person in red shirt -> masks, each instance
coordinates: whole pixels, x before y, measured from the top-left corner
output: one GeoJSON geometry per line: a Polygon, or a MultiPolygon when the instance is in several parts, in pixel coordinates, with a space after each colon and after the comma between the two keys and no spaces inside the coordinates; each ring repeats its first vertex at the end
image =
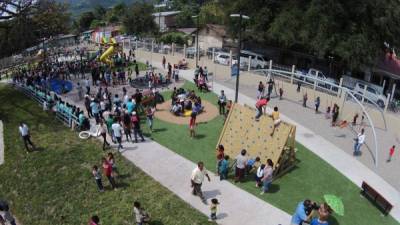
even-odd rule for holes
{"type": "Polygon", "coordinates": [[[107,159],[103,157],[102,159],[102,163],[103,171],[105,175],[108,179],[113,189],[116,190],[117,188],[114,178],[112,175],[112,166],[108,161],[107,159]]]}
{"type": "Polygon", "coordinates": [[[195,112],[192,112],[191,115],[190,121],[189,121],[190,137],[193,138],[195,137],[195,132],[196,120],[196,116],[197,116],[195,112]]]}
{"type": "Polygon", "coordinates": [[[390,162],[394,154],[395,150],[395,145],[394,145],[390,148],[389,153],[389,159],[388,157],[387,162],[390,162]]]}
{"type": "Polygon", "coordinates": [[[256,103],[257,115],[256,113],[255,120],[258,121],[259,121],[259,119],[263,113],[263,109],[264,107],[264,110],[267,105],[269,101],[269,98],[267,98],[263,97],[259,99],[256,103]]]}

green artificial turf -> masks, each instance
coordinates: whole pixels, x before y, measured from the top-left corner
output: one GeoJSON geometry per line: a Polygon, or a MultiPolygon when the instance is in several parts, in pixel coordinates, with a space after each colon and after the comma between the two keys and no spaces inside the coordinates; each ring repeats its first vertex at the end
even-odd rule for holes
{"type": "MultiPolygon", "coordinates": [[[[296,148],[298,149],[296,156],[299,162],[294,169],[272,183],[271,192],[262,196],[260,195],[261,190],[255,187],[255,183],[252,176],[248,177],[248,181],[236,185],[239,187],[283,210],[290,214],[294,212],[297,203],[307,198],[315,201],[322,202],[324,194],[334,194],[342,198],[345,208],[345,216],[341,217],[336,215],[332,216],[330,224],[353,225],[374,225],[383,224],[387,225],[398,224],[391,216],[382,216],[379,210],[372,205],[369,201],[360,196],[360,189],[330,165],[303,146],[297,142],[296,148]]],[[[180,125],[169,123],[156,119],[154,125],[156,132],[149,134],[154,140],[192,161],[203,161],[208,169],[215,172],[216,170],[216,153],[215,148],[224,122],[223,118],[220,116],[205,124],[201,124],[196,128],[197,138],[191,140],[189,137],[188,125],[180,125]]],[[[204,94],[200,93],[201,98],[207,100],[216,105],[217,99],[215,94],[210,93],[204,94]]],[[[191,83],[186,83],[183,88],[197,90],[197,88],[191,83]]],[[[170,91],[164,94],[166,99],[170,99],[170,91]]],[[[212,179],[219,179],[215,177],[212,179]]]]}
{"type": "Polygon", "coordinates": [[[43,225],[52,224],[72,225],[87,224],[90,216],[96,214],[101,218],[101,224],[107,225],[127,225],[133,224],[134,218],[132,213],[133,201],[138,200],[151,215],[153,225],[174,224],[178,225],[189,224],[198,225],[209,224],[207,217],[191,207],[122,157],[115,153],[116,161],[121,177],[116,180],[120,187],[117,191],[110,190],[109,184],[103,176],[103,182],[107,190],[103,193],[99,193],[96,188],[95,182],[91,174],[91,168],[94,164],[101,165],[100,160],[106,154],[101,150],[100,142],[93,140],[82,140],[78,138],[77,133],[69,130],[56,120],[54,116],[44,112],[36,103],[17,91],[3,85],[0,89],[0,118],[4,124],[5,156],[5,164],[0,166],[0,199],[5,199],[9,201],[13,211],[22,224],[29,225],[43,225]],[[32,141],[39,147],[38,151],[27,154],[24,149],[23,143],[18,133],[18,125],[20,121],[25,121],[30,127],[32,135],[32,141]]]}

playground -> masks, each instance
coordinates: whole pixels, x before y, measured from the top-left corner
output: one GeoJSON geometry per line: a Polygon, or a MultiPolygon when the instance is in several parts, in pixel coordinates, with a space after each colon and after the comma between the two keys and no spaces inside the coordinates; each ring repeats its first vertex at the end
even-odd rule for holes
{"type": "MultiPolygon", "coordinates": [[[[399,224],[390,216],[381,217],[381,211],[368,200],[360,196],[360,189],[351,181],[330,164],[296,141],[297,129],[293,122],[283,120],[276,129],[273,136],[261,134],[270,134],[274,123],[268,112],[260,118],[259,122],[254,122],[255,110],[252,105],[234,104],[226,117],[218,114],[218,98],[214,93],[200,91],[193,83],[179,81],[157,89],[155,93],[163,95],[163,103],[157,105],[154,122],[153,133],[149,130],[144,119],[140,121],[145,136],[163,146],[166,150],[170,150],[195,163],[202,160],[209,171],[217,172],[216,146],[221,144],[225,146],[226,154],[230,156],[230,167],[234,167],[235,163],[234,159],[241,149],[247,149],[249,158],[260,157],[262,162],[271,159],[274,164],[274,179],[267,195],[259,195],[260,188],[255,187],[254,174],[245,176],[244,182],[235,183],[232,169],[228,175],[228,181],[240,191],[246,191],[258,199],[266,202],[289,215],[293,213],[296,203],[308,198],[319,203],[325,201],[324,195],[336,195],[344,205],[345,214],[333,213],[329,220],[329,224],[399,224]],[[170,112],[172,88],[175,85],[185,90],[196,90],[194,94],[200,99],[203,110],[198,114],[195,137],[190,139],[188,133],[189,116],[176,116],[170,112]]],[[[54,120],[49,124],[43,125],[52,116],[40,111],[39,106],[32,112],[19,111],[14,102],[7,102],[1,111],[8,112],[1,117],[8,118],[12,108],[18,112],[14,118],[4,120],[5,128],[15,125],[20,118],[27,118],[29,124],[34,124],[32,128],[34,134],[33,139],[40,143],[41,148],[32,157],[45,157],[43,170],[52,170],[57,167],[70,172],[62,172],[63,181],[57,178],[45,177],[37,178],[36,171],[23,171],[20,176],[27,177],[24,182],[30,183],[42,190],[50,183],[66,193],[61,197],[55,197],[55,191],[51,190],[40,198],[55,199],[59,202],[72,197],[72,204],[58,209],[48,205],[44,207],[59,215],[62,219],[51,218],[51,215],[45,214],[46,220],[56,223],[76,224],[93,211],[106,217],[104,221],[112,224],[127,220],[127,218],[113,218],[107,210],[101,211],[93,205],[92,201],[109,202],[117,206],[118,214],[129,215],[128,203],[133,201],[131,196],[139,196],[141,202],[150,202],[153,196],[142,193],[146,191],[165,193],[164,187],[150,179],[142,172],[131,164],[141,153],[135,150],[146,151],[140,144],[134,145],[123,143],[128,146],[122,156],[118,156],[119,168],[128,173],[120,178],[124,195],[107,194],[106,198],[94,197],[94,191],[83,191],[83,187],[90,186],[88,175],[81,172],[82,169],[90,169],[90,162],[101,156],[96,150],[99,144],[93,139],[85,141],[78,139],[76,133],[63,128],[54,120]],[[79,199],[68,195],[74,194],[63,187],[74,180],[82,181],[73,186],[80,190],[79,199]],[[54,129],[62,129],[62,134],[56,139],[52,133],[54,129]],[[87,207],[84,212],[78,212],[76,208],[87,207]],[[85,149],[84,159],[82,164],[81,149],[85,149]],[[57,152],[47,151],[51,148],[58,148],[57,152]],[[69,169],[71,165],[75,169],[69,169]],[[147,190],[147,186],[153,187],[147,190]],[[121,198],[125,199],[117,202],[121,198]]],[[[162,198],[158,202],[146,205],[153,212],[165,206],[168,210],[158,213],[155,219],[160,218],[160,221],[177,221],[174,215],[166,216],[165,214],[181,208],[187,210],[187,205],[174,196],[162,198]],[[168,204],[170,198],[173,203],[168,204]]],[[[18,206],[27,200],[28,196],[10,195],[7,198],[16,203],[16,211],[22,223],[37,218],[31,218],[20,216],[26,214],[25,208],[18,206]]],[[[172,190],[165,179],[181,179],[172,174],[165,174],[155,179],[202,212],[204,208],[188,201],[182,194],[182,189],[172,190]]],[[[13,170],[17,160],[23,159],[28,168],[39,166],[22,155],[8,156],[6,151],[6,171],[13,170]]],[[[127,96],[134,95],[136,91],[124,81],[108,88],[114,93],[120,93],[122,88],[128,88],[127,96]]],[[[206,218],[194,210],[188,217],[180,218],[179,223],[186,224],[191,216],[201,224],[206,224],[206,218]]],[[[77,100],[77,90],[72,89],[64,96],[71,103],[84,108],[82,101],[77,100]]],[[[33,103],[14,90],[4,87],[10,94],[18,96],[18,103],[30,107],[33,103]]],[[[20,150],[22,146],[12,134],[5,134],[6,147],[14,144],[20,150]]],[[[98,60],[113,67],[112,51],[98,60]]],[[[9,184],[6,188],[15,188],[18,192],[28,190],[26,186],[17,187],[18,182],[9,184]]],[[[230,197],[219,193],[225,190],[218,190],[211,191],[211,196],[222,195],[228,202],[230,197]]],[[[153,167],[139,164],[147,174],[153,167]]],[[[32,202],[36,205],[43,204],[41,200],[34,198],[32,202]]],[[[236,217],[231,215],[227,218],[221,217],[222,221],[229,221],[236,217]]],[[[111,41],[106,52],[117,44],[111,41]]],[[[144,96],[153,91],[142,89],[144,96]]],[[[63,90],[66,84],[60,84],[58,89],[63,90]]],[[[173,166],[165,171],[178,169],[173,166]]],[[[232,206],[226,206],[231,214],[232,206]]],[[[1,178],[8,173],[0,173],[1,178]]],[[[36,211],[37,216],[44,212],[36,211]]],[[[8,96],[3,94],[4,102],[8,96]]],[[[155,68],[159,73],[164,71],[155,68]]]]}

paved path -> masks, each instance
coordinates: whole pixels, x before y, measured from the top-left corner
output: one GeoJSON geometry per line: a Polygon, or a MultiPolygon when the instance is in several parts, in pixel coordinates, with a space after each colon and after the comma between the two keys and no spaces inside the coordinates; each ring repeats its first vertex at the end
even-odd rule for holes
{"type": "MultiPolygon", "coordinates": [[[[331,165],[353,182],[356,186],[361,186],[362,181],[366,181],[393,204],[394,206],[390,214],[398,221],[400,221],[400,193],[392,186],[370,169],[355,158],[349,155],[334,144],[328,141],[318,134],[300,124],[296,121],[282,114],[281,115],[282,119],[296,125],[296,140],[302,144],[331,165]]],[[[229,100],[230,99],[234,99],[234,90],[217,82],[214,82],[213,87],[213,92],[219,94],[221,90],[224,90],[229,100]]],[[[255,105],[256,100],[240,93],[239,94],[239,103],[246,104],[251,106],[255,105]]],[[[193,70],[180,71],[180,76],[192,82],[193,70]]],[[[271,113],[271,108],[269,108],[269,113],[271,113]]]]}
{"type": "MultiPolygon", "coordinates": [[[[153,141],[146,139],[146,142],[136,144],[124,142],[123,145],[125,149],[121,154],[137,166],[146,173],[193,207],[208,216],[210,212],[209,205],[203,204],[199,198],[191,194],[190,179],[192,170],[196,167],[196,164],[161,145],[153,141]]],[[[219,181],[219,177],[209,171],[211,182],[205,181],[202,188],[205,196],[210,203],[210,198],[216,197],[221,203],[219,207],[218,220],[218,224],[231,225],[279,225],[277,224],[286,225],[290,223],[291,216],[285,212],[273,206],[266,202],[226,181],[219,181]]],[[[76,99],[72,93],[68,98],[70,102],[76,99]]],[[[81,107],[83,107],[83,102],[74,102],[81,107]]]]}
{"type": "MultiPolygon", "coordinates": [[[[209,206],[202,203],[199,198],[191,194],[190,180],[191,172],[196,166],[194,163],[188,160],[155,142],[147,140],[146,142],[133,145],[132,143],[124,143],[124,147],[128,147],[129,150],[124,151],[122,155],[132,162],[157,181],[195,208],[208,216],[209,214],[209,206]]],[[[210,198],[218,198],[221,203],[219,208],[218,219],[218,224],[235,225],[276,225],[280,224],[284,225],[290,223],[290,215],[283,211],[269,204],[247,192],[239,188],[227,181],[219,181],[219,177],[210,172],[211,182],[205,181],[202,188],[205,196],[210,203],[210,198]]]]}
{"type": "Polygon", "coordinates": [[[3,129],[3,124],[1,120],[0,121],[0,164],[1,166],[4,162],[4,144],[3,129]]]}

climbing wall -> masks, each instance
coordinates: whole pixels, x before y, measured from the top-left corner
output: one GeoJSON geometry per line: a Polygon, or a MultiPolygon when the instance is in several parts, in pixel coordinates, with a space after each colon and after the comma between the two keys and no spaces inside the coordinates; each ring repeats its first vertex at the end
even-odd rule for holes
{"type": "Polygon", "coordinates": [[[283,121],[280,124],[275,130],[274,135],[270,137],[273,127],[273,119],[268,115],[263,115],[257,123],[255,120],[256,109],[250,107],[237,104],[234,104],[227,119],[218,144],[222,144],[225,148],[225,153],[232,158],[239,154],[242,149],[246,149],[250,158],[260,157],[263,164],[270,158],[276,166],[275,170],[280,171],[283,169],[278,167],[286,167],[294,161],[294,149],[295,127],[283,121]]]}

